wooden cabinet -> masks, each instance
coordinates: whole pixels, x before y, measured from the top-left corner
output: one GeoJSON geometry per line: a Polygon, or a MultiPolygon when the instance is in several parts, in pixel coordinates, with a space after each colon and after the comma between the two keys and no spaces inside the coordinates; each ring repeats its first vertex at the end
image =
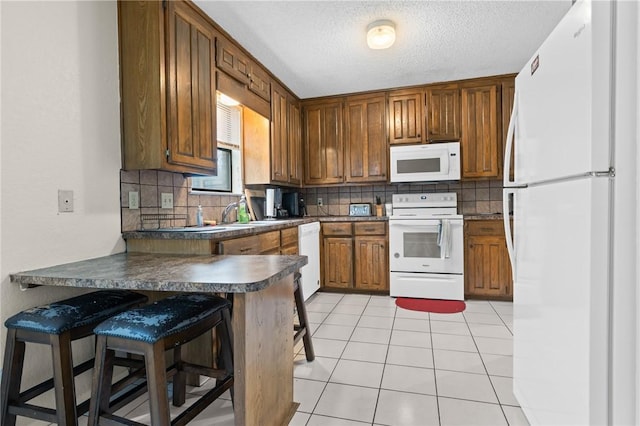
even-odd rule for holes
{"type": "Polygon", "coordinates": [[[298,254],[298,226],[280,230],[280,254],[285,255],[294,255],[298,254]]]}
{"type": "Polygon", "coordinates": [[[297,254],[298,249],[297,232],[297,227],[293,227],[286,229],[266,232],[254,235],[221,241],[217,243],[216,254],[235,255],[267,255],[290,254],[297,254]]]}
{"type": "Polygon", "coordinates": [[[331,222],[322,224],[323,244],[322,258],[323,272],[323,287],[339,289],[350,289],[370,291],[389,291],[389,280],[387,234],[386,222],[331,222]]]}
{"type": "Polygon", "coordinates": [[[288,107],[288,118],[287,122],[288,126],[288,159],[289,175],[288,184],[296,186],[301,186],[303,181],[302,140],[302,115],[300,102],[290,94],[287,101],[288,107]]]}
{"type": "Polygon", "coordinates": [[[266,100],[269,101],[271,97],[270,80],[268,73],[247,55],[242,50],[239,46],[224,37],[219,35],[216,46],[217,58],[216,62],[217,68],[223,71],[240,82],[245,84],[249,90],[266,100]]]}
{"type": "Polygon", "coordinates": [[[503,222],[499,220],[468,220],[464,224],[465,234],[465,268],[464,272],[465,286],[465,297],[493,298],[511,300],[513,295],[512,284],[512,274],[506,244],[503,222]]]}
{"type": "Polygon", "coordinates": [[[371,96],[347,97],[344,113],[345,153],[345,182],[385,182],[387,178],[387,149],[386,98],[384,93],[371,96]]]}
{"type": "Polygon", "coordinates": [[[366,290],[389,291],[388,241],[387,243],[386,222],[362,222],[354,224],[355,237],[354,240],[354,258],[355,280],[355,287],[361,289],[366,290]]]}
{"type": "Polygon", "coordinates": [[[303,128],[305,140],[304,164],[305,184],[312,185],[339,183],[343,183],[343,145],[342,100],[332,100],[304,103],[303,108],[303,128]]]}
{"type": "Polygon", "coordinates": [[[211,24],[190,2],[168,2],[164,9],[161,2],[118,2],[121,95],[123,148],[123,169],[158,169],[176,172],[202,174],[216,174],[216,85],[214,61],[216,32],[211,24]]]}
{"type": "Polygon", "coordinates": [[[499,125],[498,121],[499,113],[498,105],[499,85],[492,84],[472,87],[465,87],[461,88],[462,116],[461,157],[462,167],[462,178],[498,178],[501,173],[501,157],[502,153],[501,134],[499,137],[499,125]]]}
{"type": "Polygon", "coordinates": [[[389,144],[412,144],[424,143],[426,140],[424,132],[424,115],[423,111],[424,99],[424,92],[420,89],[409,89],[389,92],[388,100],[389,118],[389,144]]]}
{"type": "Polygon", "coordinates": [[[301,165],[302,161],[301,154],[301,119],[299,102],[293,95],[277,84],[273,83],[272,88],[271,113],[271,182],[295,186],[300,186],[302,182],[301,173],[301,165]]]}
{"type": "MultiPolygon", "coordinates": [[[[515,78],[511,77],[502,82],[501,88],[502,112],[502,136],[503,152],[506,148],[507,142],[507,136],[509,124],[513,107],[515,92],[515,78]]],[[[514,160],[515,146],[513,146],[510,161],[510,178],[513,179],[514,175],[514,160]]]]}
{"type": "Polygon", "coordinates": [[[456,141],[460,140],[460,116],[461,112],[460,101],[460,88],[456,85],[446,85],[444,86],[431,86],[426,91],[426,97],[428,142],[452,141],[456,141]]]}

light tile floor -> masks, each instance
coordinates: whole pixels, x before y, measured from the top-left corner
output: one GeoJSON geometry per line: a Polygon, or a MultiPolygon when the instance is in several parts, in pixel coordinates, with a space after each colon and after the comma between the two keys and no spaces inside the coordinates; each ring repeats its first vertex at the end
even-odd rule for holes
{"type": "MultiPolygon", "coordinates": [[[[411,425],[529,425],[512,393],[512,306],[510,302],[469,301],[463,314],[430,314],[396,308],[394,299],[389,297],[349,294],[317,293],[306,302],[312,330],[316,359],[312,362],[306,362],[302,342],[294,348],[294,399],[301,404],[290,425],[323,426],[390,425],[396,426],[411,425]]],[[[196,425],[233,425],[233,409],[227,393],[223,398],[215,402],[190,423],[196,425]]],[[[141,423],[150,424],[146,394],[122,408],[119,413],[141,423]]],[[[190,388],[186,406],[214,382],[210,379],[200,388],[190,388]]],[[[27,421],[21,418],[17,425],[47,425],[42,422],[27,421]]],[[[172,414],[184,410],[172,407],[172,414]]],[[[86,424],[86,416],[80,424],[86,424]]]]}

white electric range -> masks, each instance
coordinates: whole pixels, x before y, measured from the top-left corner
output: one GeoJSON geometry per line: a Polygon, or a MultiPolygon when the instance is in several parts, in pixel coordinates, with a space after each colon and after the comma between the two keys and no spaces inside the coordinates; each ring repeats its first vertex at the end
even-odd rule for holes
{"type": "Polygon", "coordinates": [[[389,220],[390,296],[395,297],[402,297],[459,300],[464,300],[464,279],[463,216],[457,214],[457,193],[438,193],[418,194],[393,194],[393,212],[389,220]]]}

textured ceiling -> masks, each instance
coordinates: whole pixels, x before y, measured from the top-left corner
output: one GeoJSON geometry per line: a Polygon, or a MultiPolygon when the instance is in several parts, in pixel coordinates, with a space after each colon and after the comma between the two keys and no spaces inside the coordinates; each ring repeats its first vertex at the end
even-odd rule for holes
{"type": "Polygon", "coordinates": [[[237,1],[195,0],[196,4],[250,52],[299,97],[306,98],[518,72],[570,7],[572,0],[554,1],[268,1],[237,1]],[[367,24],[378,19],[390,19],[396,23],[396,43],[388,50],[369,50],[365,40],[367,24]]]}

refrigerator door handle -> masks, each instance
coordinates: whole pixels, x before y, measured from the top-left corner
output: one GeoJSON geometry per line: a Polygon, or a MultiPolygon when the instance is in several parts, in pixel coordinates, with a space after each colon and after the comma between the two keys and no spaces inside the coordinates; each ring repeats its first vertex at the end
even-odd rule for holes
{"type": "Polygon", "coordinates": [[[517,120],[518,112],[518,93],[519,92],[515,91],[512,111],[510,118],[507,136],[505,152],[504,165],[503,182],[505,187],[513,185],[515,181],[510,181],[511,165],[511,157],[513,149],[514,140],[515,134],[515,128],[517,120]]]}
{"type": "MultiPolygon", "coordinates": [[[[503,218],[505,231],[506,243],[508,254],[511,263],[513,279],[515,283],[516,273],[516,261],[514,243],[513,235],[510,224],[509,205],[509,197],[513,196],[515,199],[516,190],[515,188],[503,188],[503,218]]],[[[515,200],[514,198],[514,207],[515,205],[515,200]]]]}

